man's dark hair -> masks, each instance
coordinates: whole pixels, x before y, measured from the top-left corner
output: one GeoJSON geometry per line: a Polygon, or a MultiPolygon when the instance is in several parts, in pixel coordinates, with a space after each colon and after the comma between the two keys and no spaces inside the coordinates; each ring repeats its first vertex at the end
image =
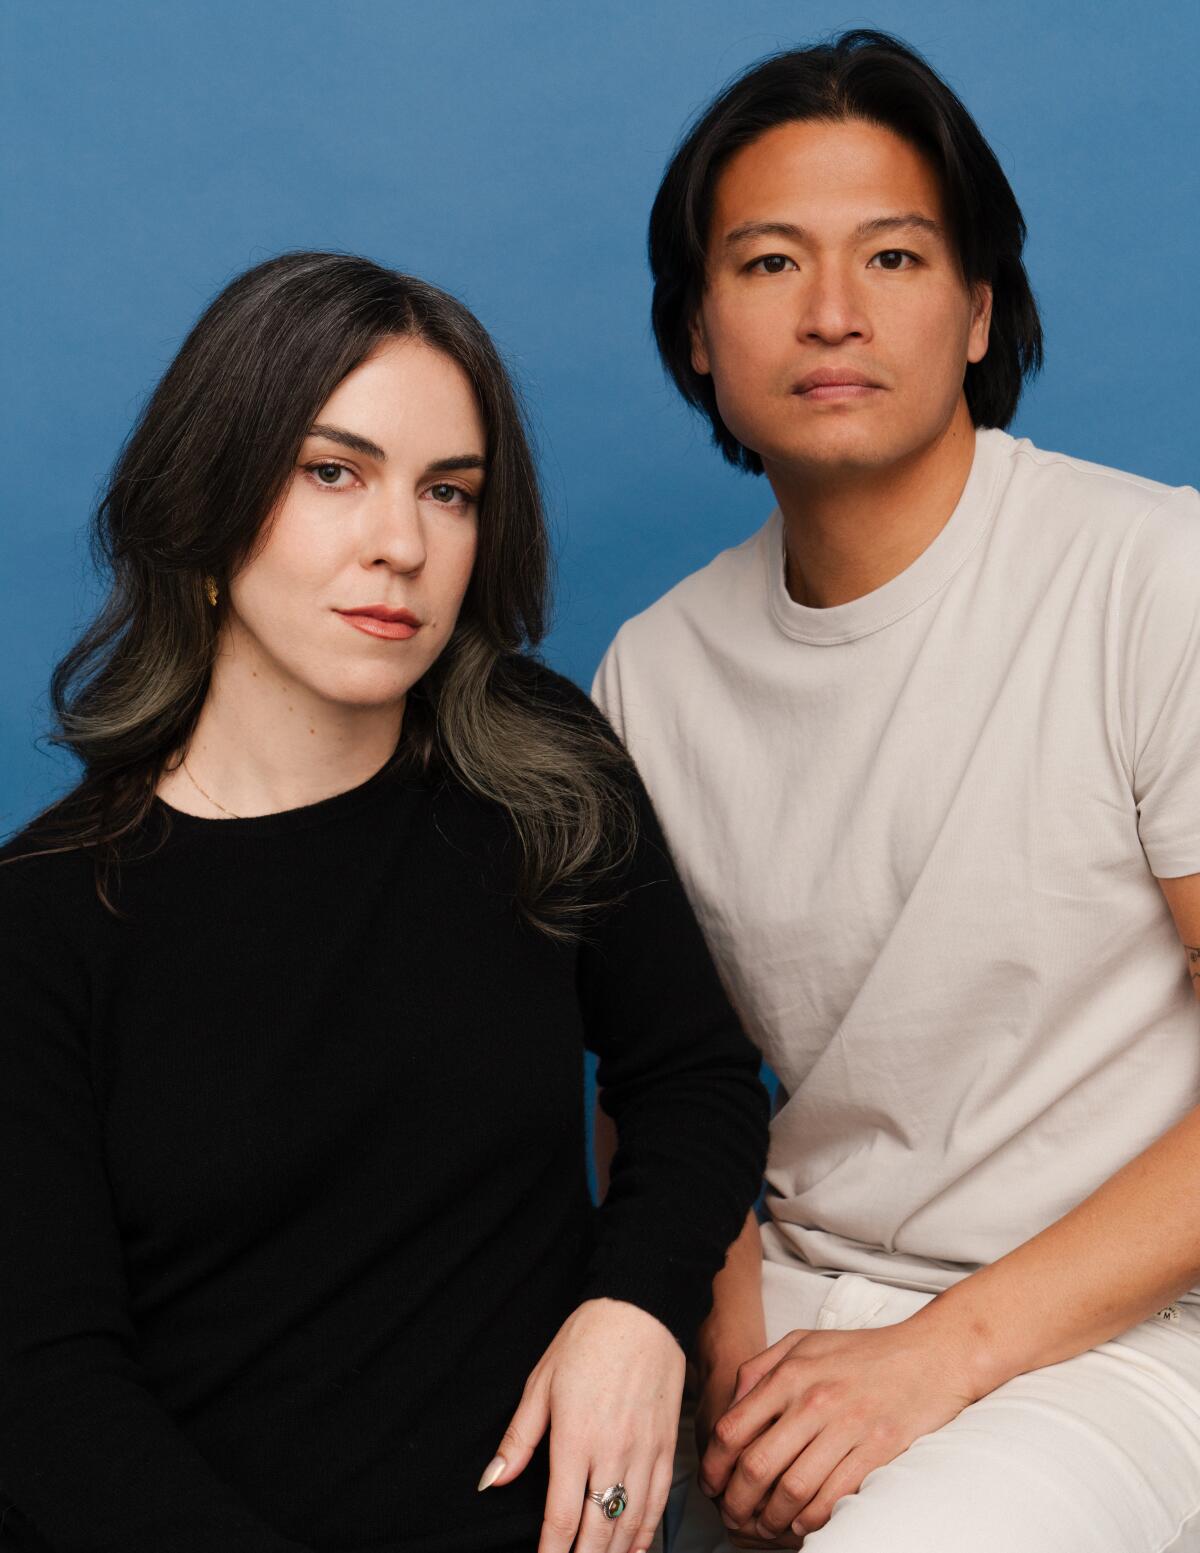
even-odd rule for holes
{"type": "Polygon", "coordinates": [[[823,45],[769,56],[733,81],[691,126],[666,171],[653,206],[649,228],[649,258],[654,281],[652,323],[662,360],[686,401],[709,417],[716,443],[731,464],[761,474],[761,458],[734,437],[719,415],[711,377],[692,368],[690,326],[703,295],[708,237],[717,178],[733,154],[779,124],[807,120],[862,120],[891,130],[923,152],[939,175],[951,233],[967,285],[987,282],[994,289],[990,341],[985,358],[967,366],[964,387],[974,425],[1006,427],[1015,413],[1024,379],[1041,368],[1043,353],[1042,325],[1021,257],[1026,229],[1017,201],[998,161],[961,101],[918,54],[887,33],[854,29],[823,45]]]}

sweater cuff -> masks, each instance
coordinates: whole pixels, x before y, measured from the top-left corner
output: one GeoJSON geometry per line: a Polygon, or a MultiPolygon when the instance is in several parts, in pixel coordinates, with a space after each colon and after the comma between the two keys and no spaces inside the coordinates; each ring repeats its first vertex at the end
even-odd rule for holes
{"type": "Polygon", "coordinates": [[[699,1328],[712,1307],[712,1279],[704,1277],[695,1266],[664,1254],[662,1247],[646,1246],[640,1252],[623,1243],[618,1257],[598,1247],[591,1260],[579,1299],[609,1298],[634,1304],[656,1318],[670,1331],[686,1355],[691,1352],[699,1328]]]}

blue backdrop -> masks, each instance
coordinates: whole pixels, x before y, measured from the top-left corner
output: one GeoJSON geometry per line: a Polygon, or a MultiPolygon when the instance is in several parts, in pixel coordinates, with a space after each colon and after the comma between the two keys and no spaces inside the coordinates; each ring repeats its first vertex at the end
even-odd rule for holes
{"type": "Polygon", "coordinates": [[[1,389],[5,464],[0,531],[0,831],[18,825],[68,780],[67,760],[37,750],[48,670],[96,603],[83,529],[98,486],[140,403],[206,300],[239,269],[287,247],[339,247],[417,272],[456,292],[484,319],[514,364],[532,405],[560,553],[559,614],[548,657],[584,684],[615,628],[684,573],[758,526],[770,504],[766,486],[725,468],[666,386],[650,345],[643,227],[656,181],[684,121],[732,74],[762,53],[850,25],[881,25],[919,46],[966,99],[1012,179],[1032,231],[1027,260],[1048,326],[1048,369],[1025,403],[1016,429],[1044,444],[1174,482],[1196,482],[1198,182],[1200,9],[1190,0],[1144,6],[1036,0],[877,0],[868,11],[837,4],[692,0],[457,0],[444,4],[389,0],[6,0],[0,5],[2,277],[6,368],[1,389]]]}

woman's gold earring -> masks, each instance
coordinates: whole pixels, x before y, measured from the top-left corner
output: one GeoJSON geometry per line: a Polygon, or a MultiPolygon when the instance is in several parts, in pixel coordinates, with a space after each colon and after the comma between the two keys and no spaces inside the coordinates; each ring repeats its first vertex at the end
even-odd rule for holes
{"type": "Polygon", "coordinates": [[[205,592],[209,605],[215,607],[218,601],[218,587],[214,578],[210,575],[206,575],[204,581],[205,592]]]}

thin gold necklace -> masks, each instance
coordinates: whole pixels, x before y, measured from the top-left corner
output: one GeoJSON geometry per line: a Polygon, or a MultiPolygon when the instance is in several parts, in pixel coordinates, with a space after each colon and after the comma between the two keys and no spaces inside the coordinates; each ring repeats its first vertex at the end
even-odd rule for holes
{"type": "Polygon", "coordinates": [[[198,792],[211,804],[225,815],[231,818],[239,818],[243,817],[229,810],[209,794],[200,785],[193,775],[184,758],[181,762],[182,768],[198,792]]]}

